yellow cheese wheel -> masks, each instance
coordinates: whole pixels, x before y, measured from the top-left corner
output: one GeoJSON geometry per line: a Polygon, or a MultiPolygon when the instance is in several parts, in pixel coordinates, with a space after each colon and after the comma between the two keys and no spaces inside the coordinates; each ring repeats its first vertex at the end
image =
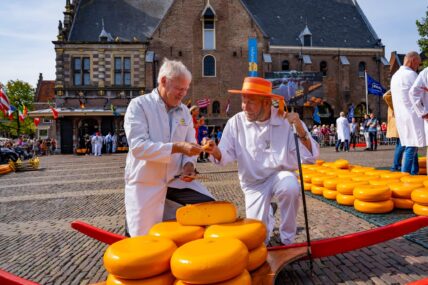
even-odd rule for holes
{"type": "Polygon", "coordinates": [[[320,168],[316,171],[320,174],[325,174],[327,172],[331,172],[332,170],[332,168],[328,167],[324,167],[320,168]]]}
{"type": "Polygon", "coordinates": [[[315,163],[317,165],[322,165],[326,162],[323,160],[316,160],[315,163]]]}
{"type": "Polygon", "coordinates": [[[380,178],[382,179],[370,180],[369,183],[371,185],[377,186],[381,185],[385,185],[388,186],[392,183],[399,183],[400,181],[397,177],[397,179],[390,178],[392,179],[384,179],[380,178]]]}
{"type": "Polygon", "coordinates": [[[341,179],[351,180],[351,178],[357,176],[355,175],[359,175],[358,174],[350,172],[346,173],[341,173],[337,174],[337,177],[341,179]]]}
{"type": "Polygon", "coordinates": [[[208,284],[225,281],[240,275],[248,265],[249,257],[249,253],[247,247],[240,240],[232,238],[219,238],[217,239],[203,239],[192,241],[178,248],[174,253],[171,259],[171,270],[173,274],[177,279],[193,284],[208,284]]]}
{"type": "Polygon", "coordinates": [[[391,173],[391,171],[387,170],[379,170],[373,169],[375,170],[370,170],[365,172],[364,175],[373,176],[379,176],[383,174],[391,173]]]}
{"type": "Polygon", "coordinates": [[[317,176],[319,176],[319,173],[317,172],[312,172],[306,173],[307,172],[303,173],[303,178],[304,182],[312,183],[311,182],[312,177],[317,176]]]}
{"type": "Polygon", "coordinates": [[[355,198],[354,204],[354,208],[358,211],[365,213],[387,213],[393,210],[394,206],[394,204],[392,200],[388,200],[379,202],[367,202],[356,199],[355,198]]]}
{"type": "Polygon", "coordinates": [[[376,180],[380,177],[379,176],[371,175],[372,176],[368,175],[360,175],[356,176],[350,179],[353,181],[359,182],[364,181],[376,180]]]}
{"type": "Polygon", "coordinates": [[[403,176],[401,179],[402,182],[409,183],[422,183],[427,180],[428,180],[428,176],[424,175],[411,175],[407,176],[403,176]]]}
{"type": "Polygon", "coordinates": [[[173,253],[177,248],[174,242],[166,238],[150,236],[139,236],[136,237],[124,239],[109,246],[106,251],[103,258],[106,270],[117,277],[125,279],[141,279],[155,276],[170,270],[170,259],[173,253]]]}
{"type": "Polygon", "coordinates": [[[252,250],[260,246],[261,242],[262,244],[266,238],[267,234],[267,230],[265,225],[261,221],[254,219],[240,219],[233,223],[214,225],[207,227],[204,234],[204,238],[222,238],[226,237],[239,239],[241,241],[247,246],[248,250],[252,250]]]}
{"type": "Polygon", "coordinates": [[[426,157],[419,157],[418,160],[418,164],[420,169],[423,168],[427,169],[426,168],[426,157]]]}
{"type": "Polygon", "coordinates": [[[417,183],[406,183],[400,182],[398,183],[393,183],[389,185],[390,188],[392,192],[392,197],[397,198],[410,199],[412,191],[416,189],[422,188],[425,187],[421,184],[417,183]]]}
{"type": "Polygon", "coordinates": [[[122,279],[115,276],[111,274],[109,274],[107,278],[106,285],[170,285],[174,283],[175,279],[175,278],[170,271],[166,272],[166,273],[152,277],[143,279],[122,279]]]}
{"type": "Polygon", "coordinates": [[[335,165],[334,164],[333,162],[326,162],[321,165],[325,168],[331,168],[335,165]]]}
{"type": "Polygon", "coordinates": [[[362,174],[368,171],[373,170],[375,169],[372,167],[354,167],[351,171],[351,172],[356,173],[362,174]]]}
{"type": "Polygon", "coordinates": [[[416,215],[423,216],[428,216],[428,206],[426,206],[415,203],[413,206],[413,211],[416,215]]]}
{"type": "Polygon", "coordinates": [[[154,236],[158,236],[168,238],[175,242],[176,246],[180,246],[190,241],[202,238],[204,233],[205,228],[198,226],[185,226],[175,221],[165,221],[155,225],[150,229],[148,234],[154,236]]]}
{"type": "Polygon", "coordinates": [[[329,175],[319,175],[317,176],[313,176],[311,180],[311,184],[314,185],[319,186],[323,186],[324,180],[335,178],[337,176],[329,175]]]}
{"type": "Polygon", "coordinates": [[[326,190],[327,190],[327,189],[321,186],[312,185],[311,190],[311,192],[315,195],[323,195],[323,191],[326,190]]]}
{"type": "Polygon", "coordinates": [[[312,184],[310,183],[306,183],[305,181],[304,186],[304,190],[306,191],[310,191],[311,189],[312,184]]]}
{"type": "Polygon", "coordinates": [[[384,173],[380,175],[382,177],[380,178],[389,179],[399,179],[404,176],[408,176],[409,174],[410,173],[402,172],[387,172],[389,173],[384,173]]]}
{"type": "Polygon", "coordinates": [[[419,168],[418,176],[419,175],[427,175],[427,169],[425,168],[419,168]]]}
{"type": "Polygon", "coordinates": [[[369,185],[361,185],[355,187],[353,193],[354,197],[360,201],[371,202],[383,201],[391,199],[391,191],[388,186],[381,185],[377,186],[369,185]]]}
{"type": "Polygon", "coordinates": [[[323,197],[330,200],[336,200],[336,197],[338,193],[334,190],[324,189],[323,192],[323,197]]]}
{"type": "Polygon", "coordinates": [[[187,205],[183,207],[178,208],[176,212],[176,217],[178,222],[183,225],[196,226],[202,226],[225,223],[230,223],[236,221],[237,217],[237,212],[236,208],[233,203],[222,201],[216,201],[214,202],[210,202],[187,205]]]}
{"type": "Polygon", "coordinates": [[[412,209],[413,207],[414,202],[410,199],[396,198],[392,198],[393,203],[394,201],[394,206],[395,208],[404,209],[412,209]]]}
{"type": "Polygon", "coordinates": [[[428,188],[421,188],[413,191],[412,191],[411,195],[411,199],[416,203],[420,204],[421,205],[428,206],[428,188]]]}
{"type": "Polygon", "coordinates": [[[356,186],[361,185],[366,185],[369,183],[366,181],[362,181],[358,182],[354,181],[350,180],[352,181],[345,182],[341,182],[337,184],[336,189],[338,192],[339,193],[346,195],[353,195],[353,191],[356,186]]]}
{"type": "Polygon", "coordinates": [[[338,204],[343,205],[349,206],[353,206],[354,204],[355,197],[352,195],[346,195],[339,193],[337,193],[336,200],[338,204]]]}
{"type": "MultiPolygon", "coordinates": [[[[251,285],[252,283],[251,275],[249,274],[247,270],[244,270],[244,272],[236,277],[222,282],[211,284],[209,285],[251,285]]],[[[176,285],[194,285],[180,280],[178,280],[173,284],[176,285]]]]}
{"type": "Polygon", "coordinates": [[[334,162],[334,167],[337,168],[341,169],[345,169],[349,168],[349,161],[344,159],[339,159],[334,162]]]}
{"type": "Polygon", "coordinates": [[[332,190],[336,190],[336,188],[337,184],[341,182],[345,182],[349,180],[348,179],[338,178],[334,178],[330,179],[324,180],[323,185],[326,189],[332,190]]]}
{"type": "Polygon", "coordinates": [[[252,271],[256,269],[262,265],[266,260],[268,254],[266,246],[262,243],[260,246],[254,249],[249,252],[249,262],[247,268],[248,271],[252,271]]]}

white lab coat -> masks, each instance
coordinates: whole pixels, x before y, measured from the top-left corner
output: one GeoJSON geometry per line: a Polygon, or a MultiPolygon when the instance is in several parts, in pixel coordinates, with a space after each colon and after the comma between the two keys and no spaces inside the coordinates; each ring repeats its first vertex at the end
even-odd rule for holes
{"type": "Polygon", "coordinates": [[[348,120],[344,117],[338,117],[336,121],[336,127],[338,139],[339,140],[344,143],[347,139],[349,143],[350,139],[350,128],[348,120]]]}
{"type": "Polygon", "coordinates": [[[94,155],[97,156],[101,156],[101,152],[103,143],[103,138],[104,137],[95,135],[92,139],[94,150],[94,155]]]}
{"type": "MultiPolygon", "coordinates": [[[[185,141],[190,142],[195,142],[195,133],[191,116],[187,107],[183,104],[172,110],[173,114],[170,128],[168,115],[166,107],[156,88],[149,94],[135,98],[130,102],[125,115],[124,127],[129,147],[129,151],[126,159],[125,176],[125,199],[126,217],[130,236],[145,235],[152,225],[162,221],[166,193],[168,184],[174,182],[175,176],[180,174],[183,166],[188,162],[196,163],[196,157],[189,157],[179,153],[171,154],[173,142],[185,141]]],[[[209,194],[205,187],[196,181],[186,183],[186,187],[205,194],[209,194]]]]}
{"type": "Polygon", "coordinates": [[[394,74],[391,80],[391,91],[397,130],[399,134],[401,145],[409,147],[422,147],[426,145],[423,119],[417,114],[413,106],[409,93],[411,88],[417,77],[417,73],[407,66],[401,66],[398,71],[394,74]]]}
{"type": "MultiPolygon", "coordinates": [[[[422,118],[424,115],[428,114],[428,68],[421,71],[410,90],[410,99],[412,103],[413,108],[416,113],[418,117],[422,118]]],[[[425,118],[424,122],[425,140],[428,144],[428,122],[425,118]]]]}
{"type": "MultiPolygon", "coordinates": [[[[272,108],[272,114],[267,128],[261,129],[257,123],[247,121],[244,112],[238,113],[227,122],[219,146],[222,155],[221,162],[210,157],[211,161],[219,165],[224,165],[233,161],[238,161],[238,173],[241,185],[245,195],[246,217],[262,220],[267,227],[269,235],[273,231],[274,218],[269,214],[271,198],[277,197],[281,216],[280,234],[283,244],[293,243],[296,232],[296,219],[299,202],[299,186],[296,176],[293,172],[299,168],[296,153],[296,147],[292,127],[287,120],[277,115],[276,109],[272,108]]],[[[299,142],[299,148],[302,162],[309,163],[314,163],[319,154],[319,146],[308,133],[312,146],[312,153],[299,142]]]]}

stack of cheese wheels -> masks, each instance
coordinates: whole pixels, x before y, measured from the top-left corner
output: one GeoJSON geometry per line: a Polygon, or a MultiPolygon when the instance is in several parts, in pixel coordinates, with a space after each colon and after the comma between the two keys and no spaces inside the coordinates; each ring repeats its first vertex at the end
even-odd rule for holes
{"type": "Polygon", "coordinates": [[[379,176],[373,175],[358,175],[356,176],[351,178],[352,181],[359,182],[364,182],[362,181],[368,182],[372,180],[378,180],[379,178],[379,176]]]}
{"type": "MultiPolygon", "coordinates": [[[[420,188],[420,189],[413,190],[411,194],[411,198],[414,203],[413,208],[413,212],[417,215],[424,216],[428,216],[428,188],[420,188]]],[[[428,187],[426,183],[428,182],[424,182],[425,187],[428,187]]]]}
{"type": "Polygon", "coordinates": [[[324,183],[323,197],[330,200],[336,200],[337,192],[336,190],[338,182],[339,183],[348,181],[346,180],[348,179],[338,178],[331,178],[333,179],[328,179],[324,180],[323,185],[324,183]]]}
{"type": "Polygon", "coordinates": [[[167,221],[165,222],[159,223],[155,225],[150,229],[148,234],[152,236],[156,236],[168,238],[172,240],[178,247],[188,242],[198,239],[203,238],[204,232],[204,227],[198,226],[186,226],[179,223],[175,221],[167,221]]]}
{"type": "Polygon", "coordinates": [[[169,285],[173,283],[175,279],[170,272],[170,259],[177,247],[173,241],[167,238],[150,236],[141,236],[137,237],[129,238],[116,242],[108,247],[104,255],[104,265],[109,274],[106,285],[123,285],[130,284],[153,285],[157,284],[162,285],[169,285]]]}
{"type": "Polygon", "coordinates": [[[400,182],[396,183],[393,183],[389,185],[390,189],[392,192],[392,199],[394,203],[394,207],[396,208],[403,209],[412,209],[414,203],[411,199],[411,193],[416,189],[421,188],[424,186],[422,184],[418,183],[409,183],[400,182]]]}
{"type": "Polygon", "coordinates": [[[361,185],[355,187],[353,193],[355,199],[354,204],[354,208],[358,211],[366,213],[386,213],[392,211],[394,207],[394,203],[391,199],[391,191],[388,186],[384,185],[375,186],[371,185],[361,185]]]}
{"type": "Polygon", "coordinates": [[[426,162],[426,158],[425,156],[423,157],[419,157],[418,159],[419,169],[419,173],[417,174],[422,175],[427,175],[427,170],[426,166],[427,166],[426,162]]]}
{"type": "Polygon", "coordinates": [[[428,180],[428,176],[424,175],[407,175],[409,176],[404,176],[400,178],[401,181],[405,183],[423,183],[428,180]]]}
{"type": "Polygon", "coordinates": [[[326,180],[331,179],[337,177],[334,175],[326,175],[320,174],[320,175],[312,177],[311,182],[312,186],[311,187],[311,192],[316,195],[323,195],[323,191],[325,190],[324,185],[324,180],[326,180]]]}
{"type": "Polygon", "coordinates": [[[343,182],[339,182],[336,186],[337,193],[336,200],[338,204],[349,206],[353,206],[354,204],[355,197],[353,195],[353,191],[356,186],[362,185],[366,185],[369,183],[366,181],[362,181],[358,182],[350,180],[351,181],[343,182]]]}

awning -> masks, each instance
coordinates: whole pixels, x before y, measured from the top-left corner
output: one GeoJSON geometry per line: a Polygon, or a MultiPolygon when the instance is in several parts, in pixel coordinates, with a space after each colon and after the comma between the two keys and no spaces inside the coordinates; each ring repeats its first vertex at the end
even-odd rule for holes
{"type": "Polygon", "coordinates": [[[263,61],[266,63],[272,63],[272,59],[270,54],[264,53],[263,54],[263,61]]]}
{"type": "MultiPolygon", "coordinates": [[[[126,107],[116,107],[116,111],[114,115],[110,109],[94,108],[86,108],[82,109],[78,108],[74,109],[75,108],[55,108],[58,112],[59,117],[63,117],[86,116],[123,116],[126,111],[126,107]]],[[[48,109],[44,109],[32,111],[28,112],[29,117],[33,118],[38,117],[54,117],[50,108],[48,109]]]]}
{"type": "Polygon", "coordinates": [[[340,63],[343,65],[350,65],[350,63],[346,56],[340,56],[340,63]]]}
{"type": "Polygon", "coordinates": [[[301,56],[303,57],[303,63],[306,64],[312,64],[312,63],[311,59],[309,55],[305,55],[301,56]]]}

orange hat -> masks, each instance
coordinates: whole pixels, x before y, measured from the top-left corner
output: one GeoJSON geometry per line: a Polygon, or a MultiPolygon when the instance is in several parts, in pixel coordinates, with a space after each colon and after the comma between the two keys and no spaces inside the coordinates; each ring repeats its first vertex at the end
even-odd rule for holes
{"type": "Polygon", "coordinates": [[[284,111],[285,102],[283,97],[272,93],[272,83],[264,78],[256,77],[246,77],[244,80],[242,90],[228,90],[229,93],[236,94],[240,94],[255,95],[259,96],[268,97],[274,100],[279,100],[279,108],[278,112],[281,116],[284,111]]]}

